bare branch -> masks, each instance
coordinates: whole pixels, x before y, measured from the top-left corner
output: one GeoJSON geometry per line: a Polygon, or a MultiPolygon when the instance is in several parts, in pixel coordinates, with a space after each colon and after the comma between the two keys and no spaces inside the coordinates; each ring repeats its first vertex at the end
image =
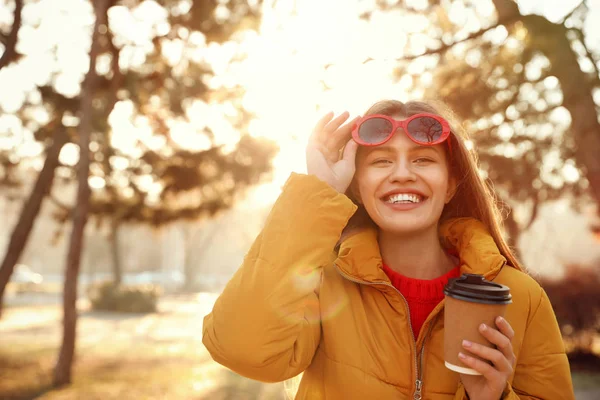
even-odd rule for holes
{"type": "MultiPolygon", "coordinates": [[[[451,43],[445,44],[436,49],[430,49],[420,54],[401,57],[396,59],[398,61],[410,61],[424,56],[444,53],[456,45],[460,43],[466,42],[477,38],[481,36],[487,32],[498,27],[498,26],[510,24],[515,19],[507,19],[496,24],[482,29],[478,31],[472,33],[463,39],[457,40],[451,43]]],[[[373,60],[372,58],[368,58],[363,61],[363,64],[373,60]]]]}
{"type": "MultiPolygon", "coordinates": [[[[106,118],[109,115],[117,101],[118,100],[117,95],[118,90],[122,87],[124,80],[124,76],[121,71],[119,65],[120,49],[116,47],[113,41],[114,37],[110,26],[107,26],[107,41],[112,58],[111,63],[111,69],[113,74],[110,85],[109,101],[106,108],[106,118]]],[[[108,7],[105,11],[104,21],[108,21],[108,7]]]]}
{"type": "Polygon", "coordinates": [[[582,0],[577,6],[573,8],[571,12],[570,12],[565,16],[561,22],[561,25],[564,25],[567,20],[571,17],[572,17],[575,12],[583,6],[586,8],[588,8],[586,2],[586,0],[582,0]]]}
{"type": "Polygon", "coordinates": [[[519,11],[518,6],[516,2],[512,0],[492,0],[495,7],[498,18],[499,21],[504,20],[512,19],[522,17],[519,11]]]}
{"type": "Polygon", "coordinates": [[[19,30],[21,26],[21,21],[23,5],[23,0],[15,0],[15,7],[13,24],[10,32],[6,39],[4,52],[0,58],[0,69],[8,65],[12,62],[15,61],[18,55],[16,51],[16,46],[18,35],[19,30]]]}
{"type": "Polygon", "coordinates": [[[600,71],[598,67],[597,63],[593,54],[587,46],[586,47],[585,41],[584,34],[582,30],[583,29],[575,28],[570,29],[576,33],[578,38],[585,50],[587,56],[591,62],[594,68],[595,74],[595,79],[600,79],[600,71]]]}

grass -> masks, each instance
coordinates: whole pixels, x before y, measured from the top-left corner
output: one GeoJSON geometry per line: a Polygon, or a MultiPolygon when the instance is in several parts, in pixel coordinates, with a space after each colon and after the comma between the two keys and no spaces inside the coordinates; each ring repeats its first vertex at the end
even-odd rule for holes
{"type": "Polygon", "coordinates": [[[53,349],[42,349],[31,346],[13,347],[9,350],[0,351],[0,398],[4,400],[15,399],[27,399],[34,398],[48,389],[50,381],[47,376],[47,362],[54,353],[53,349]]]}
{"type": "MultiPolygon", "coordinates": [[[[59,306],[16,307],[6,313],[0,327],[0,400],[73,400],[161,399],[212,400],[285,400],[283,384],[264,384],[241,377],[213,362],[200,340],[202,320],[211,304],[205,297],[191,297],[186,298],[164,299],[162,312],[146,315],[128,315],[81,310],[78,326],[78,345],[72,384],[59,390],[50,387],[61,335],[59,306]]],[[[600,373],[574,370],[573,381],[577,390],[600,390],[600,373]]]]}
{"type": "Polygon", "coordinates": [[[51,387],[53,371],[60,340],[60,314],[55,315],[50,307],[43,308],[35,307],[30,309],[14,309],[0,327],[0,400],[69,400],[76,399],[89,400],[144,399],[237,400],[283,400],[283,386],[279,384],[267,385],[244,378],[227,370],[213,362],[200,340],[199,333],[203,312],[192,307],[148,315],[125,315],[82,311],[78,325],[78,345],[72,384],[59,390],[51,387]],[[39,318],[36,322],[26,326],[17,318],[24,315],[31,315],[39,318]]]}
{"type": "MultiPolygon", "coordinates": [[[[162,343],[152,346],[142,343],[126,349],[118,344],[115,348],[97,349],[80,353],[74,371],[74,380],[71,386],[60,389],[51,389],[52,371],[56,354],[55,349],[33,345],[14,346],[0,351],[0,400],[13,400],[37,399],[42,400],[66,400],[79,399],[92,400],[135,399],[156,400],[160,399],[219,400],[284,400],[283,385],[267,385],[243,378],[186,349],[169,353],[169,343],[162,343]]],[[[600,388],[600,373],[574,372],[573,377],[574,386],[580,391],[600,388]]]]}
{"type": "Polygon", "coordinates": [[[73,384],[62,389],[51,390],[53,360],[51,356],[37,359],[19,360],[12,358],[4,359],[1,366],[0,383],[1,398],[8,400],[27,399],[35,397],[39,399],[120,399],[129,398],[142,399],[187,398],[203,398],[201,393],[194,393],[193,386],[195,375],[193,366],[183,360],[147,359],[108,359],[83,357],[77,362],[73,384]]]}
{"type": "Polygon", "coordinates": [[[52,375],[56,352],[50,348],[42,349],[34,347],[4,350],[0,351],[0,399],[7,400],[41,399],[48,400],[84,399],[88,400],[127,399],[245,399],[283,399],[282,390],[275,390],[274,385],[266,385],[246,379],[223,369],[209,360],[198,359],[182,353],[165,355],[165,350],[156,352],[143,345],[131,348],[126,352],[115,353],[113,348],[106,354],[96,351],[88,353],[80,353],[74,369],[73,383],[66,388],[52,390],[51,385],[52,375]]]}

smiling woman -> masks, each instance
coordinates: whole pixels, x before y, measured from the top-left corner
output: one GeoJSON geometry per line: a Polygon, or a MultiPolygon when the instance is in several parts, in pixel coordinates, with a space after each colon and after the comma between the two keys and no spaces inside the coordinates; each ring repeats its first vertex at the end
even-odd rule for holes
{"type": "Polygon", "coordinates": [[[235,274],[204,321],[203,342],[215,360],[244,376],[263,381],[282,381],[303,373],[295,399],[362,399],[366,398],[516,400],[522,397],[574,399],[568,362],[558,325],[545,292],[522,269],[501,234],[499,214],[493,196],[477,172],[476,156],[466,148],[467,139],[442,106],[421,102],[381,101],[369,109],[362,118],[349,119],[348,112],[334,118],[330,112],[317,123],[307,147],[307,175],[292,174],[239,271],[235,274]],[[509,287],[513,301],[503,318],[492,318],[494,324],[480,325],[479,332],[494,348],[463,340],[463,349],[455,356],[463,362],[459,373],[449,369],[444,362],[444,285],[461,274],[477,274],[509,287]],[[368,124],[377,118],[390,124],[368,124]]]}

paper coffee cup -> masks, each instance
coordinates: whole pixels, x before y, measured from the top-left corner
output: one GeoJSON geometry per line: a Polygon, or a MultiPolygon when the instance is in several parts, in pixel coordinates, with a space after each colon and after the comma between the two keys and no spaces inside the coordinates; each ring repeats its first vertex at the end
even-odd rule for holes
{"type": "Polygon", "coordinates": [[[462,277],[450,279],[444,290],[446,298],[444,316],[444,358],[446,367],[459,373],[473,375],[481,375],[476,371],[470,368],[457,357],[460,352],[481,360],[481,358],[467,351],[462,345],[462,341],[466,340],[490,347],[495,347],[479,331],[479,327],[483,322],[488,326],[496,328],[495,320],[499,316],[504,317],[507,305],[512,302],[509,287],[488,281],[482,275],[472,274],[463,274],[462,277]]]}

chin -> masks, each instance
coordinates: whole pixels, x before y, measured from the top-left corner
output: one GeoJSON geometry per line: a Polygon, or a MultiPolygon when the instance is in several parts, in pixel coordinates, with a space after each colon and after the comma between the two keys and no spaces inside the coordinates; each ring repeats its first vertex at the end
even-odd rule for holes
{"type": "Polygon", "coordinates": [[[389,216],[379,215],[375,218],[372,218],[381,231],[395,235],[401,236],[421,233],[429,231],[433,229],[437,231],[437,227],[439,218],[434,218],[430,215],[399,215],[389,216]]]}
{"type": "Polygon", "coordinates": [[[429,226],[418,225],[412,226],[404,224],[405,225],[401,226],[387,224],[387,226],[380,227],[380,230],[387,233],[395,236],[399,236],[414,235],[428,230],[429,226]]]}
{"type": "Polygon", "coordinates": [[[422,232],[427,231],[437,224],[433,221],[411,221],[406,220],[397,222],[393,221],[388,221],[377,223],[378,226],[381,231],[395,235],[403,235],[414,234],[422,232]]]}
{"type": "Polygon", "coordinates": [[[419,207],[415,209],[403,210],[391,210],[386,206],[382,206],[379,204],[374,204],[370,207],[366,207],[371,218],[381,231],[395,235],[405,235],[422,233],[433,229],[437,231],[437,227],[442,209],[437,213],[430,204],[423,204],[424,207],[419,207]]]}

